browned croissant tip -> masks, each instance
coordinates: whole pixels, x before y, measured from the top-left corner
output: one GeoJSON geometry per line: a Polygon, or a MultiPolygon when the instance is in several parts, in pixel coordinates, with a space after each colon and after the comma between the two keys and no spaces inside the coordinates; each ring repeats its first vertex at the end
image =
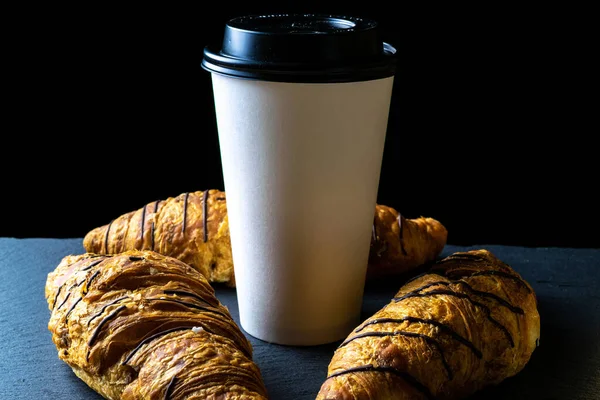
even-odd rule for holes
{"type": "Polygon", "coordinates": [[[427,227],[427,233],[431,236],[433,243],[437,244],[436,251],[439,254],[447,242],[448,235],[448,231],[446,227],[438,220],[430,217],[421,217],[426,221],[427,227]]]}
{"type": "Polygon", "coordinates": [[[83,246],[86,252],[94,252],[94,242],[97,241],[102,232],[105,232],[106,230],[107,225],[104,225],[93,229],[87,233],[84,237],[83,242],[83,246]]]}
{"type": "Polygon", "coordinates": [[[437,238],[441,238],[444,242],[446,240],[448,233],[447,228],[438,220],[431,217],[425,217],[425,219],[428,223],[429,227],[429,231],[437,238]]]}

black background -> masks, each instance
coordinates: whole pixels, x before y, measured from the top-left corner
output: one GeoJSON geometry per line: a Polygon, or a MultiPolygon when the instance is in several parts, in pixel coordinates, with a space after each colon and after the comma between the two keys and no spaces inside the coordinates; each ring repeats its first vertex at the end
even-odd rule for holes
{"type": "Polygon", "coordinates": [[[597,123],[592,119],[593,100],[598,95],[587,75],[595,50],[584,43],[589,34],[585,18],[589,11],[541,5],[510,5],[444,6],[425,3],[395,3],[393,8],[386,2],[262,2],[238,4],[227,2],[189,6],[102,6],[88,4],[65,8],[16,9],[7,14],[14,27],[6,39],[10,72],[5,74],[4,133],[2,137],[2,217],[0,237],[78,237],[120,215],[155,200],[205,188],[223,188],[210,75],[199,67],[204,45],[220,41],[226,19],[244,14],[310,12],[357,15],[379,20],[386,41],[398,48],[399,62],[394,88],[377,202],[395,207],[407,217],[428,216],[439,219],[449,229],[449,244],[511,244],[529,246],[600,247],[597,233],[597,152],[592,140],[598,133],[597,123]]]}

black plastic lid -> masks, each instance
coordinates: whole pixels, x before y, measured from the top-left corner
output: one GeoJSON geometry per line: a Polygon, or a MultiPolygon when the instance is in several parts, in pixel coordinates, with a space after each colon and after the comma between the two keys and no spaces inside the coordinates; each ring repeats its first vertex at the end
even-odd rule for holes
{"type": "Polygon", "coordinates": [[[395,48],[381,40],[378,25],[375,21],[356,17],[310,14],[278,14],[276,15],[244,16],[229,20],[226,25],[221,50],[208,46],[204,49],[204,57],[201,64],[203,68],[211,72],[241,78],[289,82],[345,82],[370,80],[393,76],[395,72],[395,48]]]}

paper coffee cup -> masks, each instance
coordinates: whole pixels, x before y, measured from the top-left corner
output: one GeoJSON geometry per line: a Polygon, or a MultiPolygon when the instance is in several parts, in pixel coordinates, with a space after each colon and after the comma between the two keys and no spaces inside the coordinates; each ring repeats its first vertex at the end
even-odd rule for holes
{"type": "Polygon", "coordinates": [[[227,197],[231,241],[241,325],[248,334],[265,341],[291,345],[317,345],[343,339],[359,322],[373,220],[393,83],[394,48],[380,41],[376,22],[356,18],[309,15],[272,15],[233,19],[227,23],[221,52],[206,47],[202,66],[211,72],[224,180],[227,197]]]}

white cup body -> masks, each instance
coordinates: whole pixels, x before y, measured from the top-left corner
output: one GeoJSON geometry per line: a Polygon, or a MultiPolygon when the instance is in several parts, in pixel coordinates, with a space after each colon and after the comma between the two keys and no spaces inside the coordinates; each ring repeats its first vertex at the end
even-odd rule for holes
{"type": "Polygon", "coordinates": [[[338,83],[289,83],[240,79],[212,73],[212,78],[224,183],[226,191],[233,258],[241,325],[248,334],[268,342],[290,345],[316,345],[344,339],[359,322],[365,278],[393,81],[393,77],[360,82],[338,83]]]}

